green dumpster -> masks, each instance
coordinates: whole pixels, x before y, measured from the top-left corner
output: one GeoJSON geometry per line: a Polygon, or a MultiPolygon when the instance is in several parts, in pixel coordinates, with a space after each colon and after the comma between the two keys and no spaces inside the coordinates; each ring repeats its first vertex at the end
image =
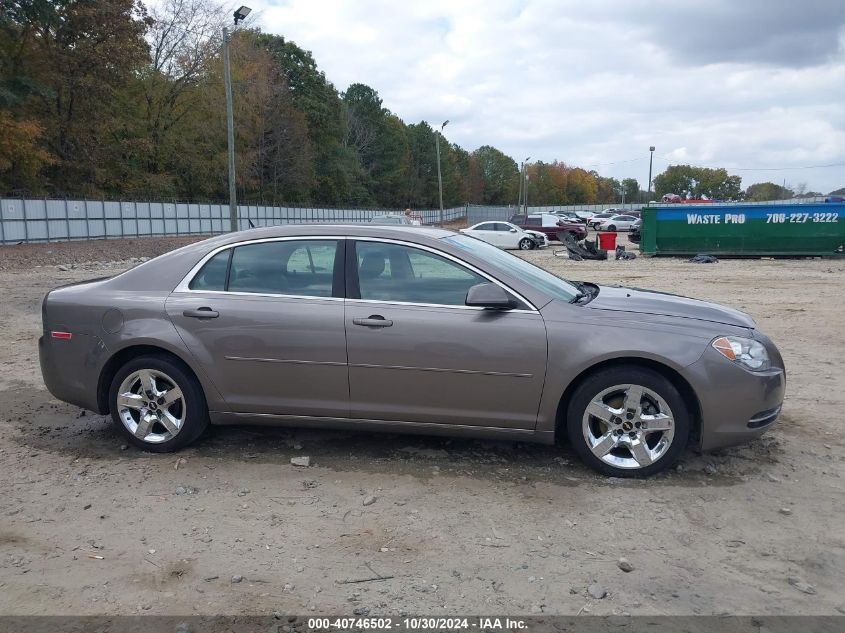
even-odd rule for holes
{"type": "Polygon", "coordinates": [[[693,255],[701,253],[737,256],[845,256],[845,204],[838,203],[774,204],[681,204],[643,208],[640,251],[647,255],[693,255]]]}

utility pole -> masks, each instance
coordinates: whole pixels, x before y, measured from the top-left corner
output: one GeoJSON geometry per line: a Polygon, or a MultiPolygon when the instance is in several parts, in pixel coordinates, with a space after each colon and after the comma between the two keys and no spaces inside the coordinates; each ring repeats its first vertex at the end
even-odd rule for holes
{"type": "Polygon", "coordinates": [[[443,192],[442,179],[440,157],[439,139],[445,126],[449,123],[449,120],[445,120],[441,126],[440,130],[436,132],[437,171],[438,175],[439,199],[440,210],[439,215],[439,225],[442,229],[444,222],[443,192]]]}
{"type": "Polygon", "coordinates": [[[650,202],[651,195],[652,179],[652,174],[653,154],[655,150],[655,146],[649,146],[650,155],[649,172],[648,188],[647,197],[649,198],[646,203],[650,202]]]}
{"type": "Polygon", "coordinates": [[[528,162],[531,157],[527,157],[523,162],[523,196],[524,210],[525,220],[526,226],[528,221],[528,211],[527,198],[528,194],[527,190],[528,182],[528,177],[527,170],[528,162]]]}
{"type": "MultiPolygon", "coordinates": [[[[235,166],[234,128],[233,115],[233,102],[230,67],[229,46],[230,33],[228,27],[223,27],[222,31],[223,39],[224,80],[227,112],[228,171],[230,223],[230,229],[233,233],[238,230],[238,219],[236,189],[235,166]]],[[[236,27],[240,21],[245,19],[251,11],[250,7],[242,6],[234,12],[234,23],[236,27]]]]}

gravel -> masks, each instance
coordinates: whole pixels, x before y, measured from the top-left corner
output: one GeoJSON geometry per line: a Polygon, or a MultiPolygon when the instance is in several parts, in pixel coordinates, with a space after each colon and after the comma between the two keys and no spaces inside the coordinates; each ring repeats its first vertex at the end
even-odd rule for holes
{"type": "Polygon", "coordinates": [[[54,266],[58,272],[66,272],[79,268],[124,268],[183,246],[210,237],[209,235],[178,237],[149,237],[130,239],[118,239],[24,244],[0,246],[0,271],[16,271],[27,270],[40,266],[54,266]]]}

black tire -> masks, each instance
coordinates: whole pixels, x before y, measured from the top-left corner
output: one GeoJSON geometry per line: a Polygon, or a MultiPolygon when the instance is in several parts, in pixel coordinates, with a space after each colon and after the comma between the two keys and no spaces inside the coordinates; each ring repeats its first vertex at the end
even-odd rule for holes
{"type": "MultiPolygon", "coordinates": [[[[689,408],[675,386],[661,374],[651,369],[635,366],[618,366],[597,371],[583,380],[573,393],[566,412],[566,428],[568,437],[574,449],[586,464],[602,474],[615,477],[632,478],[648,477],[669,467],[675,463],[686,446],[689,438],[690,428],[690,417],[689,408]],[[583,427],[583,420],[587,407],[596,396],[605,390],[623,384],[639,385],[655,393],[668,404],[674,421],[673,428],[674,435],[669,446],[660,457],[647,466],[632,468],[617,467],[602,460],[593,453],[588,444],[583,427]]],[[[651,433],[650,439],[657,434],[651,433]]]]}
{"type": "Polygon", "coordinates": [[[609,225],[608,227],[608,231],[616,231],[616,229],[615,225],[609,225]]]}
{"type": "Polygon", "coordinates": [[[518,245],[520,250],[533,250],[536,246],[535,242],[529,238],[523,238],[518,245]]]}
{"type": "Polygon", "coordinates": [[[164,355],[146,355],[137,357],[127,362],[116,373],[109,388],[109,406],[114,424],[127,441],[134,446],[152,452],[161,453],[177,451],[194,441],[204,432],[209,423],[207,403],[202,387],[194,376],[181,362],[164,355]],[[133,434],[121,419],[117,402],[118,390],[125,379],[135,372],[146,369],[164,373],[184,394],[185,417],[180,430],[170,439],[157,443],[147,442],[133,434]]]}

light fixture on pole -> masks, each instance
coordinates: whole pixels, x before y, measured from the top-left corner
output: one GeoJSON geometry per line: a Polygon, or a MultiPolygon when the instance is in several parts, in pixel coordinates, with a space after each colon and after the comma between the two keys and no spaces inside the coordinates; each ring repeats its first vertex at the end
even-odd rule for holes
{"type": "MultiPolygon", "coordinates": [[[[233,124],[233,103],[229,51],[229,30],[226,26],[222,28],[223,39],[224,78],[227,114],[228,173],[229,199],[230,223],[230,231],[238,231],[238,220],[235,173],[234,122],[233,124]]],[[[252,10],[248,7],[242,6],[233,13],[235,26],[246,18],[252,10]]]]}
{"type": "Polygon", "coordinates": [[[245,20],[251,12],[251,8],[244,6],[240,6],[234,13],[234,22],[236,26],[241,21],[245,20]]]}
{"type": "Polygon", "coordinates": [[[655,146],[649,146],[650,155],[649,172],[648,188],[647,197],[649,198],[646,202],[650,202],[651,195],[652,179],[652,174],[653,154],[655,150],[655,146]]]}
{"type": "Polygon", "coordinates": [[[441,126],[440,130],[436,132],[437,171],[438,175],[439,199],[440,212],[439,213],[439,226],[443,228],[444,220],[443,192],[440,158],[439,139],[445,126],[449,123],[449,120],[445,120],[441,126]]]}

